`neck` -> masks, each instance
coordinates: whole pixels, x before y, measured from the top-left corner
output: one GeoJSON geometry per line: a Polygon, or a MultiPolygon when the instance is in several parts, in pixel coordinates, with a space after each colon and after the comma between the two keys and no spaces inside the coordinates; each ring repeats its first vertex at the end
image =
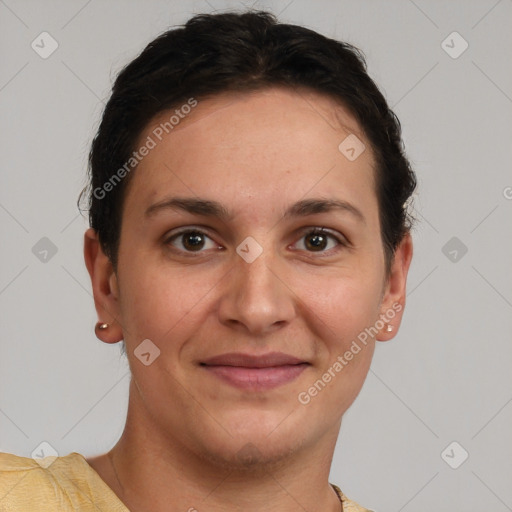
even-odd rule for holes
{"type": "Polygon", "coordinates": [[[309,448],[303,448],[278,462],[260,464],[256,467],[236,468],[222,465],[201,454],[193,452],[177,440],[159,431],[147,417],[136,413],[137,409],[130,400],[126,425],[120,440],[109,453],[108,468],[99,473],[131,512],[189,512],[237,510],[252,512],[270,509],[282,512],[295,512],[299,510],[317,510],[335,512],[342,510],[339,500],[328,481],[331,462],[340,424],[325,438],[309,448]]]}

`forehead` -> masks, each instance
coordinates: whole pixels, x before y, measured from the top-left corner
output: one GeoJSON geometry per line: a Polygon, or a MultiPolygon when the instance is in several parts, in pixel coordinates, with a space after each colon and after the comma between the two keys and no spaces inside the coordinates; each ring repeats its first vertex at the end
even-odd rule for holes
{"type": "Polygon", "coordinates": [[[178,119],[175,109],[161,113],[150,122],[139,138],[138,148],[151,138],[155,146],[139,163],[132,178],[125,203],[130,202],[147,206],[170,191],[188,195],[209,195],[231,201],[258,198],[275,202],[276,197],[303,196],[313,189],[317,194],[330,195],[336,188],[348,195],[371,198],[374,193],[373,154],[358,123],[347,109],[329,98],[307,90],[273,88],[249,93],[227,93],[199,102],[192,110],[184,109],[178,119]],[[359,142],[358,151],[365,146],[365,150],[352,161],[340,150],[345,140],[359,142]],[[172,124],[168,122],[174,114],[172,124]]]}

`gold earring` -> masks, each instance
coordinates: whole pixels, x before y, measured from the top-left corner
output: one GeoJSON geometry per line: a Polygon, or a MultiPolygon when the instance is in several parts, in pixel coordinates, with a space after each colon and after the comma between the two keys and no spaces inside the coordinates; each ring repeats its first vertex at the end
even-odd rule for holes
{"type": "Polygon", "coordinates": [[[389,324],[387,324],[386,328],[386,332],[392,332],[393,330],[393,326],[389,324]]]}
{"type": "Polygon", "coordinates": [[[109,325],[108,323],[97,322],[95,329],[98,330],[104,330],[108,329],[109,325]]]}

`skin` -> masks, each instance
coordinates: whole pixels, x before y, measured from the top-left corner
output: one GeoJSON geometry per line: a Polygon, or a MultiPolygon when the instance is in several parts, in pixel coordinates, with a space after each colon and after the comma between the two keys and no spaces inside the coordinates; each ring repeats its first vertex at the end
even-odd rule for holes
{"type": "MultiPolygon", "coordinates": [[[[374,176],[374,158],[369,144],[351,113],[330,99],[312,92],[274,88],[246,94],[225,94],[203,101],[138,164],[127,192],[123,213],[117,273],[103,252],[93,229],[86,230],[84,251],[99,320],[111,326],[97,335],[107,344],[125,340],[132,375],[126,425],[120,440],[110,452],[87,460],[131,511],[240,510],[246,511],[277,510],[339,511],[341,506],[328,482],[330,466],[343,415],[360,391],[370,366],[376,340],[385,341],[396,336],[404,308],[391,319],[392,332],[381,331],[305,406],[298,401],[298,394],[311,387],[363,331],[398,303],[405,306],[406,279],[412,256],[411,235],[404,236],[386,276],[374,176]],[[265,391],[243,390],[221,381],[198,363],[225,352],[263,353],[277,350],[300,358],[310,364],[295,380],[265,391]],[[233,216],[224,219],[168,208],[148,217],[145,209],[172,196],[219,201],[233,216]],[[299,216],[284,217],[285,210],[296,201],[314,198],[348,201],[362,213],[364,221],[344,209],[299,216]],[[206,234],[201,252],[186,251],[186,236],[167,240],[182,227],[195,227],[206,234]],[[366,144],[366,149],[355,161],[349,161],[337,147],[351,132],[366,144]],[[264,250],[251,264],[236,254],[237,246],[250,235],[264,250]],[[151,339],[161,354],[147,367],[133,353],[144,339],[151,339]],[[347,245],[329,237],[327,246],[317,250],[309,244],[313,227],[324,227],[347,245]]],[[[141,133],[140,144],[169,113],[164,112],[141,133]]]]}

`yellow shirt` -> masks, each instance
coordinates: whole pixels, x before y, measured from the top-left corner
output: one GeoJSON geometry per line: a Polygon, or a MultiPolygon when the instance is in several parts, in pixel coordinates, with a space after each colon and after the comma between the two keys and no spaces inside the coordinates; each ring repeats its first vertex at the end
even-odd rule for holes
{"type": "MultiPolygon", "coordinates": [[[[75,452],[55,459],[33,459],[0,452],[0,512],[131,512],[127,508],[87,462],[83,455],[75,452]]],[[[370,512],[347,498],[337,487],[333,486],[342,499],[344,512],[370,512]]]]}

